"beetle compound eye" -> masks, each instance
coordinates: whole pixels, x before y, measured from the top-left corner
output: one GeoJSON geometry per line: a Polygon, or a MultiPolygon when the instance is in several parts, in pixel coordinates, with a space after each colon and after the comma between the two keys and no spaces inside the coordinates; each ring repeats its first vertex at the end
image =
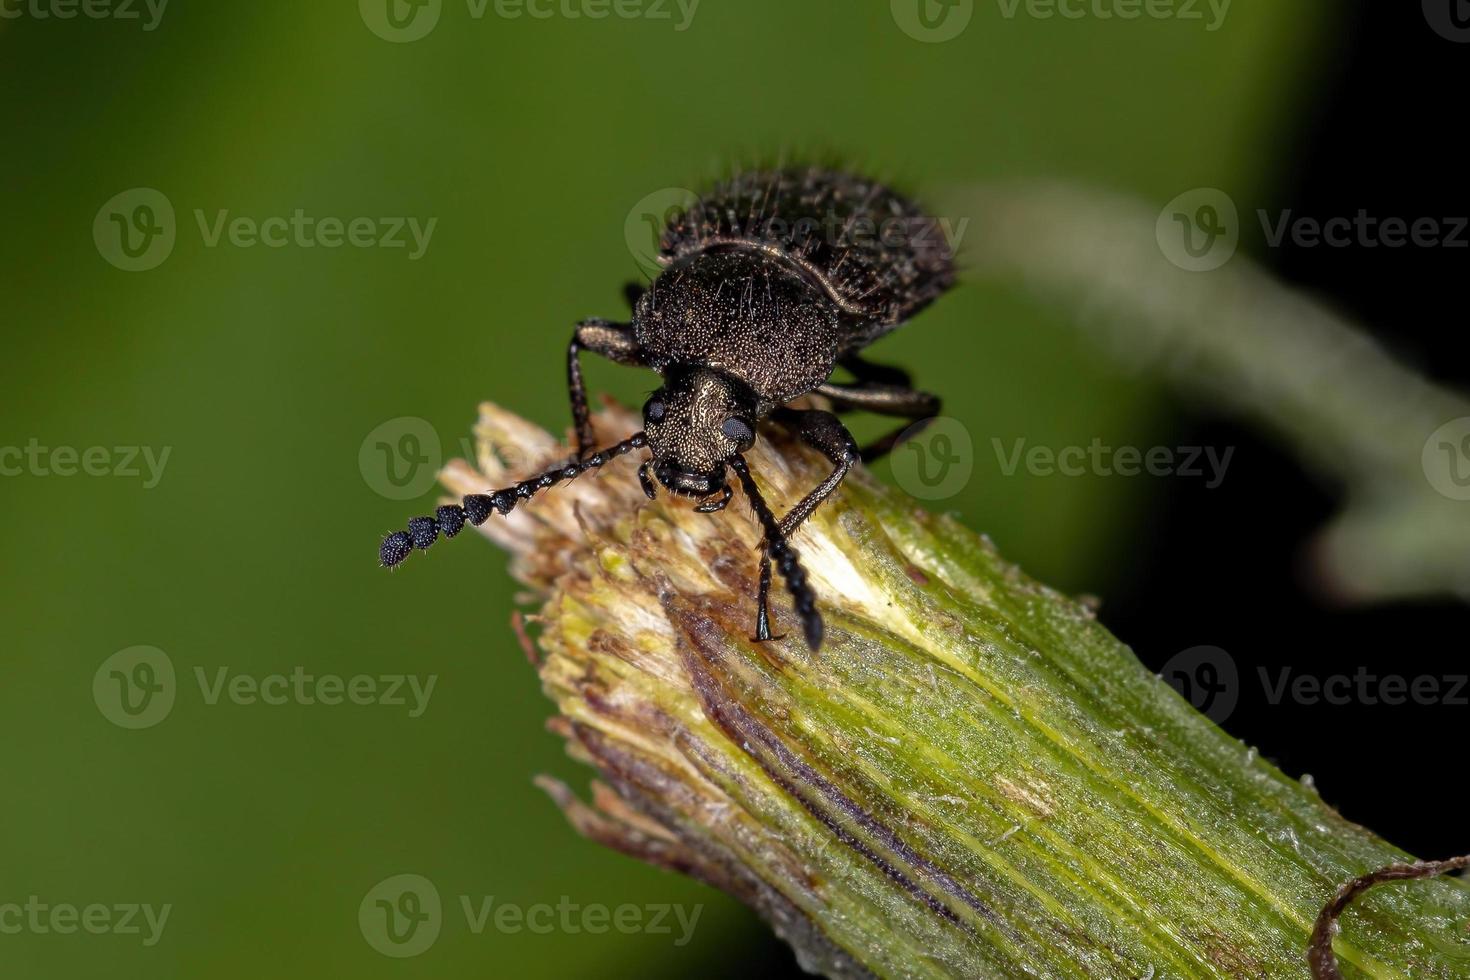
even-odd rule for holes
{"type": "Polygon", "coordinates": [[[732,416],[722,423],[721,430],[724,435],[743,448],[748,448],[754,441],[754,433],[750,425],[741,418],[732,416]]]}
{"type": "Polygon", "coordinates": [[[648,402],[644,409],[645,419],[650,422],[658,422],[662,420],[666,412],[666,408],[664,402],[658,399],[653,399],[648,402]]]}

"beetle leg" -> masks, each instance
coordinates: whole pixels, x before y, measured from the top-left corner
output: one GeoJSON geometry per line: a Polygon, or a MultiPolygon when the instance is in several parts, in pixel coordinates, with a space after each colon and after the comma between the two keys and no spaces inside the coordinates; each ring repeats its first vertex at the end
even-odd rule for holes
{"type": "MultiPolygon", "coordinates": [[[[754,639],[758,642],[764,642],[773,639],[770,629],[770,621],[768,605],[769,590],[771,579],[771,566],[768,556],[763,553],[760,570],[756,632],[754,639]]],[[[784,636],[774,639],[782,639],[784,636]]]]}
{"type": "Polygon", "coordinates": [[[645,284],[634,281],[631,281],[624,284],[623,289],[623,295],[631,311],[636,308],[637,304],[646,290],[645,284]]]}
{"type": "MultiPolygon", "coordinates": [[[[851,436],[839,420],[829,412],[780,409],[771,417],[792,430],[802,441],[824,454],[834,465],[832,472],[777,523],[782,538],[789,538],[810,515],[842,481],[859,457],[858,450],[851,436]]],[[[761,557],[760,587],[758,595],[757,640],[770,640],[768,601],[771,553],[768,547],[761,557]]]]}
{"type": "Polygon", "coordinates": [[[567,352],[567,378],[577,442],[577,452],[579,460],[591,452],[595,444],[595,436],[591,424],[585,385],[580,366],[579,354],[584,350],[599,354],[617,363],[636,366],[645,364],[645,360],[630,325],[613,323],[602,319],[595,318],[580,322],[576,327],[567,352]]]}
{"type": "Polygon", "coordinates": [[[838,362],[850,372],[861,383],[870,383],[902,388],[913,388],[911,375],[904,369],[873,363],[857,355],[848,355],[838,362]]]}
{"type": "Polygon", "coordinates": [[[829,412],[816,410],[805,411],[779,409],[771,415],[773,419],[790,429],[803,442],[822,453],[834,466],[832,472],[785,515],[779,520],[783,536],[790,536],[842,481],[852,466],[859,458],[859,451],[850,433],[837,417],[829,412]]]}
{"type": "MultiPolygon", "coordinates": [[[[897,416],[912,420],[862,449],[861,456],[865,462],[871,462],[890,452],[903,438],[917,435],[924,425],[938,415],[941,405],[940,399],[935,395],[905,386],[863,380],[851,385],[828,382],[816,387],[815,392],[831,400],[836,410],[862,410],[882,415],[897,416]]],[[[893,371],[899,375],[903,374],[896,369],[879,369],[893,371]]]]}
{"type": "MultiPolygon", "coordinates": [[[[743,457],[736,455],[727,462],[735,472],[756,516],[762,527],[764,536],[762,562],[774,561],[784,580],[790,593],[809,648],[815,653],[820,647],[824,631],[822,618],[816,607],[816,599],[795,551],[782,533],[780,525],[766,503],[752,477],[743,457]]],[[[758,631],[761,618],[766,618],[765,639],[769,639],[768,616],[762,617],[758,614],[758,631]]],[[[769,570],[764,575],[769,578],[769,570]]]]}

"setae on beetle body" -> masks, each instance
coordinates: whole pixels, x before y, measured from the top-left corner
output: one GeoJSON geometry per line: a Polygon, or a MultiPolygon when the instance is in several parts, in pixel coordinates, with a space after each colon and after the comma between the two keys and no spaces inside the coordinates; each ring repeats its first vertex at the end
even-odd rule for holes
{"type": "Polygon", "coordinates": [[[770,640],[768,600],[772,561],[786,584],[810,649],[820,648],[823,621],[790,537],[860,459],[873,460],[893,448],[901,435],[939,412],[939,398],[913,388],[905,371],[871,364],[860,357],[862,349],[908,320],[954,284],[953,254],[936,221],[880,183],[851,174],[812,167],[742,173],[723,183],[666,222],[660,241],[660,274],[645,288],[630,284],[631,322],[590,319],[577,324],[568,349],[567,374],[578,448],[577,459],[508,488],[464,497],[382,540],[380,564],[395,567],[411,552],[510,509],[535,494],[639,448],[650,450],[637,475],[650,499],[661,485],[673,494],[696,499],[700,512],[721,511],[733,496],[728,473],[733,470],[761,525],[763,538],[755,639],[770,640]],[[579,358],[583,350],[658,372],[665,382],[643,406],[644,430],[610,447],[596,450],[579,358]],[[742,456],[756,440],[758,423],[770,419],[831,460],[833,471],[779,520],[765,503],[742,456]],[[787,404],[808,393],[823,396],[835,411],[862,410],[905,419],[895,431],[861,450],[836,415],[826,410],[790,408],[787,404]],[[855,378],[848,384],[828,380],[839,365],[855,378]]]}

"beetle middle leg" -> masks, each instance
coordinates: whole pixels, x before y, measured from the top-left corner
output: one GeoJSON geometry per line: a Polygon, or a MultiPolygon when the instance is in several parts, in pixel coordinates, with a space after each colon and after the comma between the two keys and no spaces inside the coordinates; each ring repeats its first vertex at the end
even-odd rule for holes
{"type": "Polygon", "coordinates": [[[913,388],[912,377],[909,372],[901,368],[879,364],[869,361],[856,354],[850,354],[840,359],[839,363],[850,372],[858,382],[892,386],[902,388],[913,388]]]}
{"type": "MultiPolygon", "coordinates": [[[[862,410],[882,415],[902,417],[910,421],[863,448],[861,454],[863,461],[871,463],[887,454],[906,436],[916,435],[923,425],[938,415],[942,403],[938,396],[903,385],[870,380],[860,380],[855,384],[825,383],[816,388],[815,392],[830,399],[836,410],[862,410]]],[[[886,368],[896,375],[906,377],[904,372],[886,368]]]]}
{"type": "Polygon", "coordinates": [[[599,354],[617,363],[636,366],[645,364],[645,359],[629,325],[615,323],[595,317],[578,323],[568,348],[567,359],[567,379],[577,441],[577,458],[582,459],[594,450],[595,436],[591,424],[586,389],[581,370],[579,354],[584,350],[599,354]]]}
{"type": "MultiPolygon", "coordinates": [[[[833,471],[779,520],[778,528],[781,539],[788,539],[822,502],[836,489],[859,458],[859,450],[847,429],[836,416],[829,412],[817,410],[801,411],[782,408],[773,413],[772,418],[789,429],[803,442],[819,451],[833,463],[833,471]]],[[[768,541],[762,555],[759,586],[756,641],[770,640],[768,599],[772,550],[768,541]]]]}
{"type": "Polygon", "coordinates": [[[636,310],[637,305],[643,294],[648,288],[645,284],[635,281],[629,281],[623,285],[623,296],[630,310],[636,310]]]}

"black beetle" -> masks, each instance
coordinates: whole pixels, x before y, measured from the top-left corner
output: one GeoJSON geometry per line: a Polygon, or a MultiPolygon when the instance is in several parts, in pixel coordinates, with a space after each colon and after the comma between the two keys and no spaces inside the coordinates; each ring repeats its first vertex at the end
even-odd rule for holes
{"type": "Polygon", "coordinates": [[[723,509],[733,495],[725,470],[733,469],[764,531],[755,639],[770,640],[768,601],[771,560],[785,579],[811,650],[819,649],[824,629],[814,594],[788,538],[860,460],[871,460],[891,450],[902,434],[939,413],[939,398],[913,388],[906,372],[865,362],[858,352],[919,312],[953,284],[953,254],[936,221],[883,184],[852,174],[812,167],[748,172],[731,178],[667,221],[660,240],[660,274],[645,288],[630,284],[631,323],[593,319],[578,323],[568,349],[567,374],[578,443],[577,459],[506,489],[464,497],[382,540],[379,559],[385,568],[399,564],[413,548],[426,549],[437,539],[513,509],[521,500],[638,448],[651,450],[638,475],[646,495],[655,497],[655,479],[672,493],[702,500],[695,508],[708,514],[723,509]],[[578,354],[593,351],[621,364],[653,368],[665,381],[644,405],[644,430],[609,448],[596,450],[578,354]],[[758,423],[768,418],[786,427],[833,462],[833,472],[778,521],[763,499],[742,457],[756,439],[758,423]],[[843,424],[830,411],[792,409],[786,404],[811,392],[825,397],[836,411],[860,409],[909,420],[887,436],[860,450],[843,424]],[[853,383],[834,383],[828,379],[838,365],[853,375],[853,383]]]}

